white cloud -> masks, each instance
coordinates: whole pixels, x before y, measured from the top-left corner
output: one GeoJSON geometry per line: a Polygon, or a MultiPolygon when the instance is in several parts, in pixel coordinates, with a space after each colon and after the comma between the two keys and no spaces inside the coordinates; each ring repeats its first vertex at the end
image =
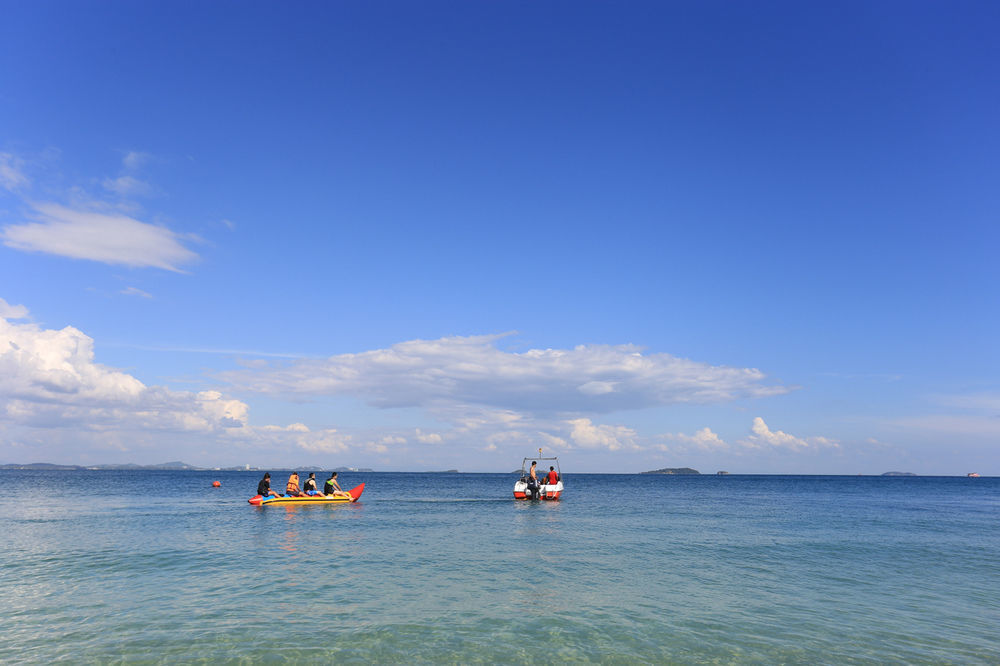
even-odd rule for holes
{"type": "Polygon", "coordinates": [[[808,443],[801,439],[781,431],[772,432],[761,417],[756,417],[753,422],[751,429],[752,433],[745,442],[750,448],[756,448],[764,445],[776,447],[785,447],[795,449],[804,448],[808,448],[808,443]]]}
{"type": "Polygon", "coordinates": [[[751,429],[752,434],[740,443],[750,448],[757,448],[768,447],[788,449],[798,451],[820,447],[839,447],[839,442],[823,437],[812,437],[805,439],[780,431],[772,431],[761,417],[755,417],[751,429]]]}
{"type": "Polygon", "coordinates": [[[441,435],[437,433],[423,433],[419,427],[416,431],[417,440],[422,443],[440,444],[443,440],[441,435]]]}
{"type": "Polygon", "coordinates": [[[567,421],[571,427],[570,438],[573,443],[582,448],[589,449],[606,449],[610,451],[615,451],[625,448],[635,448],[636,431],[624,426],[601,425],[593,424],[588,418],[580,418],[567,421]]]}
{"type": "Polygon", "coordinates": [[[91,260],[104,263],[134,267],[152,267],[181,272],[179,265],[194,261],[198,256],[182,244],[182,236],[166,228],[146,223],[119,213],[75,209],[52,203],[35,204],[37,222],[6,226],[1,233],[5,245],[18,250],[41,252],[74,258],[91,260]]]}
{"type": "MultiPolygon", "coordinates": [[[[177,391],[161,386],[148,386],[130,374],[94,361],[94,341],[76,328],[44,329],[33,323],[16,323],[0,316],[0,430],[7,432],[46,432],[45,441],[69,440],[56,433],[73,431],[73,444],[124,451],[158,442],[189,441],[193,433],[206,444],[238,447],[242,451],[257,450],[271,454],[294,450],[316,453],[344,453],[357,447],[354,437],[335,428],[313,429],[303,424],[250,426],[248,404],[216,391],[177,391]]],[[[27,308],[13,307],[0,298],[0,312],[27,317],[27,308]]],[[[384,443],[371,442],[366,448],[377,453],[389,451],[384,443]]],[[[402,437],[385,436],[383,442],[406,443],[402,437]]]]}
{"type": "Polygon", "coordinates": [[[15,324],[4,318],[0,320],[0,424],[53,428],[72,427],[94,430],[127,429],[211,432],[243,427],[247,421],[248,405],[214,391],[188,392],[146,385],[131,375],[95,362],[92,339],[73,327],[67,327],[60,330],[43,329],[34,324],[15,324]]]}
{"type": "Polygon", "coordinates": [[[563,438],[546,432],[538,432],[537,434],[541,441],[548,446],[553,448],[560,449],[568,447],[567,441],[563,438]]]}
{"type": "Polygon", "coordinates": [[[326,429],[309,433],[295,438],[297,445],[306,451],[328,453],[341,453],[348,450],[351,440],[351,436],[340,433],[335,429],[326,429]]]}
{"type": "Polygon", "coordinates": [[[23,161],[12,154],[6,153],[0,153],[0,187],[13,192],[27,188],[30,184],[29,179],[23,174],[23,161]]]}
{"type": "Polygon", "coordinates": [[[129,175],[124,175],[117,178],[106,178],[102,183],[104,188],[121,196],[148,196],[154,192],[154,188],[148,183],[129,175]]]}
{"type": "Polygon", "coordinates": [[[595,396],[615,392],[616,382],[597,381],[589,381],[578,388],[579,391],[587,395],[595,396]]]}
{"type": "Polygon", "coordinates": [[[287,426],[268,425],[255,427],[249,426],[241,434],[249,440],[268,447],[280,449],[286,448],[290,445],[302,450],[313,453],[341,453],[348,450],[352,440],[351,436],[332,428],[313,430],[301,423],[294,423],[287,426]]]}
{"type": "Polygon", "coordinates": [[[22,305],[10,305],[7,301],[0,297],[0,318],[11,320],[27,319],[29,315],[28,309],[22,305]]]}
{"type": "Polygon", "coordinates": [[[135,287],[128,287],[119,293],[125,295],[133,296],[137,296],[146,299],[151,299],[152,295],[142,290],[135,287]]]}
{"type": "Polygon", "coordinates": [[[570,416],[685,403],[710,403],[788,393],[788,387],[766,383],[766,376],[756,369],[709,365],[661,353],[645,354],[632,345],[594,345],[565,349],[535,349],[520,353],[504,351],[495,346],[501,335],[487,335],[401,342],[389,348],[322,359],[307,359],[262,370],[226,372],[224,378],[240,388],[271,394],[345,395],[360,396],[376,407],[424,407],[457,421],[462,413],[471,413],[481,419],[483,410],[517,415],[570,416]]]}
{"type": "MultiPolygon", "coordinates": [[[[679,448],[685,449],[691,447],[703,450],[724,450],[729,449],[729,444],[725,442],[722,438],[708,427],[705,427],[700,430],[696,431],[694,435],[689,435],[682,433],[670,433],[663,435],[664,438],[672,441],[679,442],[682,446],[679,448]]],[[[667,450],[667,447],[660,446],[661,449],[667,450]]]]}
{"type": "MultiPolygon", "coordinates": [[[[496,346],[502,334],[409,341],[369,352],[256,366],[222,374],[237,389],[288,397],[334,395],[356,396],[379,408],[423,408],[438,420],[451,424],[451,429],[430,433],[417,430],[413,441],[425,444],[480,442],[492,445],[611,450],[639,449],[640,435],[626,425],[595,424],[592,415],[693,402],[706,403],[787,393],[788,388],[769,384],[759,370],[710,365],[662,354],[645,354],[633,346],[579,346],[572,349],[533,349],[521,353],[505,351],[496,346]]],[[[677,436],[677,441],[703,448],[723,447],[727,444],[707,428],[691,436],[677,436]]]]}
{"type": "Polygon", "coordinates": [[[262,432],[279,432],[302,433],[306,433],[310,432],[309,427],[301,423],[294,423],[287,426],[265,425],[256,429],[262,432]]]}

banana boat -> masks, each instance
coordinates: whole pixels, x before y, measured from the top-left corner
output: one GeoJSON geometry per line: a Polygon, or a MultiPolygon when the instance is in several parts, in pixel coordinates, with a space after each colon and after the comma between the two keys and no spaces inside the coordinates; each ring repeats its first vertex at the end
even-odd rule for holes
{"type": "Polygon", "coordinates": [[[286,496],[282,495],[265,497],[257,495],[249,499],[248,503],[255,506],[261,506],[275,504],[294,504],[331,503],[343,503],[356,502],[363,492],[365,484],[363,483],[347,491],[347,495],[320,495],[286,496]]]}

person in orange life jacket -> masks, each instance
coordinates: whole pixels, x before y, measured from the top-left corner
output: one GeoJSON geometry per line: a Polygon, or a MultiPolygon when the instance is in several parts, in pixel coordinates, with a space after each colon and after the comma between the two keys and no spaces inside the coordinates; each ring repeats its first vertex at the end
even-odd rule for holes
{"type": "Polygon", "coordinates": [[[270,474],[266,472],[258,485],[257,494],[263,497],[274,496],[279,496],[276,492],[270,488],[270,474]]]}
{"type": "Polygon", "coordinates": [[[290,476],[286,488],[285,496],[297,497],[302,495],[299,485],[299,476],[297,472],[293,472],[290,476]]]}
{"type": "Polygon", "coordinates": [[[553,466],[550,466],[550,470],[547,475],[546,482],[549,485],[555,485],[558,481],[558,475],[555,470],[553,466]]]}

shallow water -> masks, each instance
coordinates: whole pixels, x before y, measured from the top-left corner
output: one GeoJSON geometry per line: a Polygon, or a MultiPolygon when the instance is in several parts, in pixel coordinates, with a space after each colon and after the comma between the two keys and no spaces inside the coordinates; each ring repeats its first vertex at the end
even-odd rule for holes
{"type": "Polygon", "coordinates": [[[368,484],[359,504],[251,507],[258,472],[2,472],[0,586],[6,605],[1,612],[0,663],[63,660],[70,663],[303,663],[547,663],[804,663],[1000,664],[1000,479],[858,477],[565,475],[566,493],[562,502],[517,502],[510,498],[515,474],[341,474],[341,486],[368,484]]]}

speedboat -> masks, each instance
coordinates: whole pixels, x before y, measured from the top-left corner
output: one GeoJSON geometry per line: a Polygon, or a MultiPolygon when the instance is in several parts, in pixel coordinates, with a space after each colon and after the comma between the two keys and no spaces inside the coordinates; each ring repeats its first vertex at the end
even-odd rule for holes
{"type": "Polygon", "coordinates": [[[524,457],[519,478],[515,483],[513,491],[515,499],[526,499],[559,500],[564,490],[558,458],[554,457],[544,457],[524,457]],[[557,474],[557,483],[548,485],[544,480],[547,476],[545,469],[545,461],[550,461],[549,466],[554,467],[557,474]],[[530,461],[537,462],[542,469],[536,483],[530,478],[529,469],[530,461]]]}

